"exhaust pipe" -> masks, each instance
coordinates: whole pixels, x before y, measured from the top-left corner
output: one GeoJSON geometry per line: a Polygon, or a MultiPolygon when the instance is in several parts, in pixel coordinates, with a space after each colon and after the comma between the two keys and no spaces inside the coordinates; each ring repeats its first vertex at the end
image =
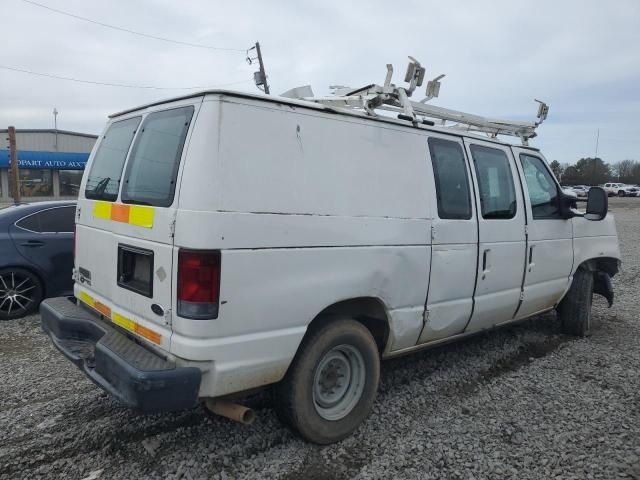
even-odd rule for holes
{"type": "Polygon", "coordinates": [[[207,409],[216,414],[246,425],[252,424],[256,418],[255,412],[250,408],[224,400],[212,399],[205,399],[205,405],[207,409]]]}

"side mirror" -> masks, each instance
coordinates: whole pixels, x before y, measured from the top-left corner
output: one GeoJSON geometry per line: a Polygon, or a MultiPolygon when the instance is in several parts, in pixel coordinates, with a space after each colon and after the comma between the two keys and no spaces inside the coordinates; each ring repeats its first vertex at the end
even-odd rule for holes
{"type": "Polygon", "coordinates": [[[586,212],[583,218],[590,220],[597,221],[603,220],[606,216],[608,211],[608,196],[604,189],[600,187],[591,187],[588,192],[587,205],[586,212]]]}

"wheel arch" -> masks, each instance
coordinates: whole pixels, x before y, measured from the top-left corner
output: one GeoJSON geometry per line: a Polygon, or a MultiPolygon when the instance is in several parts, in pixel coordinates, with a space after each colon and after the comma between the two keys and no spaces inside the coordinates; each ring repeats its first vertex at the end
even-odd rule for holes
{"type": "Polygon", "coordinates": [[[316,315],[307,327],[307,331],[300,345],[304,344],[305,339],[312,332],[316,330],[328,322],[333,321],[339,317],[347,317],[352,318],[360,323],[368,329],[377,343],[380,352],[384,351],[390,336],[390,326],[388,310],[384,302],[379,298],[368,296],[362,296],[338,301],[326,307],[316,315]]]}
{"type": "MultiPolygon", "coordinates": [[[[585,270],[591,272],[594,276],[594,293],[601,295],[608,301],[609,307],[613,304],[614,294],[610,279],[619,272],[620,260],[614,257],[598,257],[584,260],[577,266],[573,275],[575,278],[575,273],[579,270],[585,270]]],[[[562,300],[564,300],[574,280],[573,278],[563,295],[562,300]]]]}

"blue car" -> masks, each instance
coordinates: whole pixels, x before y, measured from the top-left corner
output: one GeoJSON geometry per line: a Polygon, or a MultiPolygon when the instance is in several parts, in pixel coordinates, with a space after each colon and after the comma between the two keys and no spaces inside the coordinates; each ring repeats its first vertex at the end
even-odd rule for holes
{"type": "Polygon", "coordinates": [[[0,210],[0,320],[13,319],[35,312],[43,298],[70,295],[73,290],[72,272],[73,268],[74,228],[76,201],[49,201],[11,206],[0,210]]]}

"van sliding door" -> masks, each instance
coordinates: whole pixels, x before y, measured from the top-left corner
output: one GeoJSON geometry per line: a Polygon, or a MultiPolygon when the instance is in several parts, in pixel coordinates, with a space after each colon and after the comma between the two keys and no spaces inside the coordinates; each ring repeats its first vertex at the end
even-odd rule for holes
{"type": "Polygon", "coordinates": [[[430,277],[426,305],[425,323],[418,343],[425,343],[451,336],[462,332],[467,324],[472,312],[477,258],[478,228],[469,172],[469,166],[464,153],[464,146],[461,139],[451,136],[432,134],[428,140],[429,155],[433,170],[435,185],[429,187],[432,193],[433,204],[438,206],[433,215],[431,237],[432,251],[430,277]]]}
{"type": "Polygon", "coordinates": [[[476,188],[476,199],[478,207],[479,243],[479,254],[476,287],[474,298],[474,311],[466,331],[471,332],[489,328],[512,319],[519,305],[525,260],[525,213],[517,168],[509,147],[491,142],[465,139],[465,143],[469,157],[473,165],[472,171],[476,188]]]}

